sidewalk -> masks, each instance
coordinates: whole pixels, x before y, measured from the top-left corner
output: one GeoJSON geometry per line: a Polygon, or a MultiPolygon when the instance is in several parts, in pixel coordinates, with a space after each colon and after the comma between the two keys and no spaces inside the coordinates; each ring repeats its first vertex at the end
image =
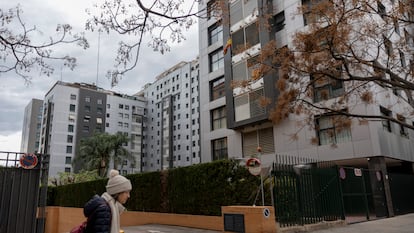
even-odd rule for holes
{"type": "Polygon", "coordinates": [[[352,232],[359,233],[414,233],[414,213],[403,215],[398,216],[365,222],[351,224],[341,227],[336,227],[322,230],[312,231],[312,233],[348,233],[352,232]]]}
{"type": "Polygon", "coordinates": [[[216,231],[208,230],[191,228],[176,226],[163,225],[153,224],[148,224],[150,225],[146,225],[127,227],[123,227],[123,230],[127,233],[217,233],[220,231],[216,231]]]}
{"type": "MultiPolygon", "coordinates": [[[[414,233],[414,213],[388,218],[359,223],[351,224],[341,227],[335,227],[327,229],[321,230],[312,231],[312,233],[348,233],[352,232],[359,233],[414,233]]],[[[172,226],[152,224],[153,225],[147,225],[127,227],[123,228],[126,233],[217,233],[221,231],[216,231],[199,229],[182,227],[176,226],[172,226]]]]}

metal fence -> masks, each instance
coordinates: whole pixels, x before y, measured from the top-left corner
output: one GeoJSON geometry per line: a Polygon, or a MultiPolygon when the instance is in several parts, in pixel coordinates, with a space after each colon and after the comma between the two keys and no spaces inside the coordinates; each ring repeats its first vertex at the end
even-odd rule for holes
{"type": "Polygon", "coordinates": [[[274,182],[274,203],[276,215],[276,220],[281,227],[310,224],[325,221],[330,221],[344,219],[344,215],[340,183],[336,166],[334,164],[326,162],[320,162],[311,159],[286,156],[280,155],[276,155],[276,161],[273,165],[272,171],[274,182]]]}
{"type": "Polygon", "coordinates": [[[390,186],[392,198],[392,201],[394,209],[394,213],[397,215],[405,214],[414,212],[414,175],[410,174],[389,173],[390,186]]]}
{"type": "Polygon", "coordinates": [[[26,233],[31,233],[35,232],[40,233],[44,231],[45,212],[47,185],[47,167],[48,157],[40,154],[28,154],[13,152],[0,152],[0,233],[9,233],[13,232],[26,233]]]}

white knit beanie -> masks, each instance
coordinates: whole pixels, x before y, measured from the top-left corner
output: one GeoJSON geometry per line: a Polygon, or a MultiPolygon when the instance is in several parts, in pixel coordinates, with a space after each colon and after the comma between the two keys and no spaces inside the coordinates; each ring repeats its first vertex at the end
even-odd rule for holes
{"type": "Polygon", "coordinates": [[[132,190],[132,186],[130,180],[121,175],[119,175],[119,171],[117,170],[111,170],[109,175],[109,179],[106,188],[108,194],[112,195],[132,190]]]}

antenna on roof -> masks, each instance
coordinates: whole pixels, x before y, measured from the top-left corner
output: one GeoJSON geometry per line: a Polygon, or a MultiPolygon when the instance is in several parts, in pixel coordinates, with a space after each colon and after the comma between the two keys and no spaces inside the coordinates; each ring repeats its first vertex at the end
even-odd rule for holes
{"type": "Polygon", "coordinates": [[[99,70],[99,66],[100,54],[100,37],[101,31],[99,28],[98,33],[98,47],[97,62],[96,80],[96,87],[98,87],[99,70]]]}

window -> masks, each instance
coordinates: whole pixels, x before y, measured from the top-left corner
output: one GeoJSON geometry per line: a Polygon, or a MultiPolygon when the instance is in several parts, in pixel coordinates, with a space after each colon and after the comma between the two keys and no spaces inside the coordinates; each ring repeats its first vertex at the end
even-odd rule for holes
{"type": "Polygon", "coordinates": [[[211,125],[211,129],[214,130],[222,128],[226,128],[226,108],[224,107],[220,107],[222,108],[218,108],[211,111],[211,118],[212,120],[211,125]]]}
{"type": "Polygon", "coordinates": [[[86,132],[84,133],[89,132],[89,126],[88,125],[84,125],[82,130],[84,131],[82,132],[86,132]]]}
{"type": "Polygon", "coordinates": [[[256,22],[253,23],[237,31],[232,34],[232,48],[235,48],[231,51],[235,54],[242,52],[246,49],[247,49],[259,43],[259,30],[256,22]]]}
{"type": "Polygon", "coordinates": [[[320,116],[316,119],[316,127],[318,140],[320,145],[335,144],[347,142],[351,140],[351,133],[350,128],[348,124],[350,120],[344,116],[338,115],[332,115],[328,114],[320,116]]]}
{"type": "Polygon", "coordinates": [[[401,34],[400,30],[399,23],[397,18],[395,18],[393,19],[394,27],[394,31],[399,35],[401,35],[400,32],[401,34]]]}
{"type": "MultiPolygon", "coordinates": [[[[391,121],[387,119],[383,119],[385,120],[382,120],[382,123],[383,129],[389,131],[387,132],[392,132],[391,123],[391,121]]],[[[389,110],[381,106],[380,107],[380,112],[382,116],[386,117],[390,117],[392,116],[392,112],[389,110]]]]}
{"type": "Polygon", "coordinates": [[[316,13],[311,11],[318,5],[321,0],[302,0],[303,12],[304,25],[307,25],[311,23],[316,23],[320,18],[320,16],[315,14],[316,13]]]}
{"type": "MultiPolygon", "coordinates": [[[[328,99],[335,98],[342,95],[343,94],[345,90],[344,91],[343,81],[341,80],[331,78],[322,74],[317,74],[319,75],[313,74],[315,75],[311,75],[312,84],[314,89],[314,101],[317,102],[328,99]]],[[[329,72],[333,75],[339,78],[341,77],[342,73],[342,67],[338,67],[333,70],[328,70],[324,72],[329,72]]]]}
{"type": "Polygon", "coordinates": [[[72,153],[72,146],[66,146],[66,153],[72,153]]]}
{"type": "Polygon", "coordinates": [[[256,56],[243,61],[236,63],[232,65],[233,76],[233,80],[240,81],[251,79],[253,77],[253,73],[256,69],[260,68],[260,61],[258,61],[259,58],[260,57],[256,56]]]}
{"type": "Polygon", "coordinates": [[[98,105],[102,105],[103,102],[102,99],[97,99],[97,103],[98,105]]]}
{"type": "MultiPolygon", "coordinates": [[[[408,139],[408,132],[406,128],[403,124],[400,124],[400,135],[404,137],[407,137],[408,139]]],[[[406,123],[406,118],[403,116],[399,114],[397,114],[397,118],[400,122],[405,123],[406,123]]]]}
{"type": "Polygon", "coordinates": [[[74,132],[74,125],[68,125],[68,132],[74,132]]]}
{"type": "Polygon", "coordinates": [[[392,56],[393,52],[393,48],[392,43],[387,37],[383,35],[383,39],[384,43],[385,51],[388,56],[392,56]]]}
{"type": "Polygon", "coordinates": [[[224,67],[224,59],[222,49],[219,49],[209,54],[209,68],[210,72],[212,72],[224,67]]]}
{"type": "Polygon", "coordinates": [[[384,5],[378,0],[377,2],[377,6],[378,10],[377,9],[378,14],[382,17],[381,18],[385,19],[386,15],[386,9],[384,5]]]}
{"type": "Polygon", "coordinates": [[[84,118],[84,122],[87,123],[89,123],[90,119],[90,116],[85,116],[84,118]]]}
{"type": "Polygon", "coordinates": [[[405,55],[403,51],[399,50],[399,53],[401,65],[404,69],[406,66],[406,62],[405,55]]]}
{"type": "MultiPolygon", "coordinates": [[[[393,85],[391,88],[394,95],[399,96],[400,96],[401,90],[401,88],[397,85],[393,85]]],[[[398,78],[394,77],[394,75],[392,75],[390,76],[391,82],[396,83],[398,83],[398,78]]]]}
{"type": "Polygon", "coordinates": [[[73,141],[73,135],[67,135],[67,141],[68,143],[72,143],[73,141]]]}
{"type": "Polygon", "coordinates": [[[258,146],[262,149],[261,153],[265,154],[274,153],[275,151],[274,146],[274,142],[273,129],[271,126],[270,128],[258,129],[254,131],[247,132],[243,132],[242,135],[243,155],[244,157],[257,156],[258,151],[257,150],[258,146]]]}
{"type": "Polygon", "coordinates": [[[125,110],[129,110],[129,105],[125,105],[125,110]]]}
{"type": "Polygon", "coordinates": [[[224,81],[225,81],[224,77],[220,77],[220,78],[214,80],[210,82],[210,100],[212,101],[224,96],[225,96],[226,92],[226,87],[224,81]]]}
{"type": "Polygon", "coordinates": [[[65,158],[65,164],[71,164],[71,157],[67,156],[65,158]]]}
{"type": "Polygon", "coordinates": [[[280,31],[284,28],[285,24],[285,16],[284,11],[283,11],[279,13],[273,17],[273,28],[275,32],[279,32],[280,31]]]}
{"type": "Polygon", "coordinates": [[[217,42],[223,42],[223,29],[221,24],[216,23],[208,28],[208,41],[209,45],[211,45],[217,42]]]}
{"type": "Polygon", "coordinates": [[[85,112],[90,112],[91,107],[87,105],[85,105],[84,108],[85,112]]]}
{"type": "Polygon", "coordinates": [[[76,117],[74,116],[76,115],[70,114],[69,115],[68,119],[70,123],[71,122],[75,122],[76,117]]]}
{"type": "Polygon", "coordinates": [[[65,173],[70,173],[71,172],[71,168],[69,168],[65,167],[65,173]]]}
{"type": "Polygon", "coordinates": [[[98,117],[97,119],[96,117],[96,123],[98,124],[102,124],[103,123],[102,118],[98,117]]]}
{"type": "Polygon", "coordinates": [[[70,97],[71,100],[76,100],[76,95],[75,94],[71,94],[70,97]]]}
{"type": "Polygon", "coordinates": [[[232,26],[247,17],[254,14],[254,12],[258,10],[257,1],[255,0],[232,0],[230,6],[230,20],[231,26],[232,26]]]}
{"type": "Polygon", "coordinates": [[[123,107],[123,104],[119,104],[119,109],[123,109],[124,105],[123,107]]]}
{"type": "Polygon", "coordinates": [[[211,17],[217,18],[221,16],[220,12],[217,10],[219,9],[218,6],[217,1],[213,0],[215,1],[209,1],[207,4],[207,19],[211,19],[211,17]]]}
{"type": "Polygon", "coordinates": [[[74,104],[70,104],[69,112],[70,111],[71,112],[75,112],[75,105],[74,104]]]}
{"type": "Polygon", "coordinates": [[[235,120],[238,121],[245,120],[250,118],[259,116],[265,113],[266,111],[266,107],[261,105],[261,100],[264,96],[264,90],[263,88],[259,88],[248,93],[244,94],[234,97],[235,113],[235,120]]]}
{"type": "Polygon", "coordinates": [[[102,114],[103,112],[103,111],[102,107],[97,107],[97,114],[102,114]]]}
{"type": "Polygon", "coordinates": [[[91,100],[89,96],[85,97],[85,102],[90,102],[91,100]]]}
{"type": "Polygon", "coordinates": [[[221,138],[212,141],[212,158],[213,162],[215,160],[227,159],[228,158],[227,145],[227,138],[221,138]]]}

